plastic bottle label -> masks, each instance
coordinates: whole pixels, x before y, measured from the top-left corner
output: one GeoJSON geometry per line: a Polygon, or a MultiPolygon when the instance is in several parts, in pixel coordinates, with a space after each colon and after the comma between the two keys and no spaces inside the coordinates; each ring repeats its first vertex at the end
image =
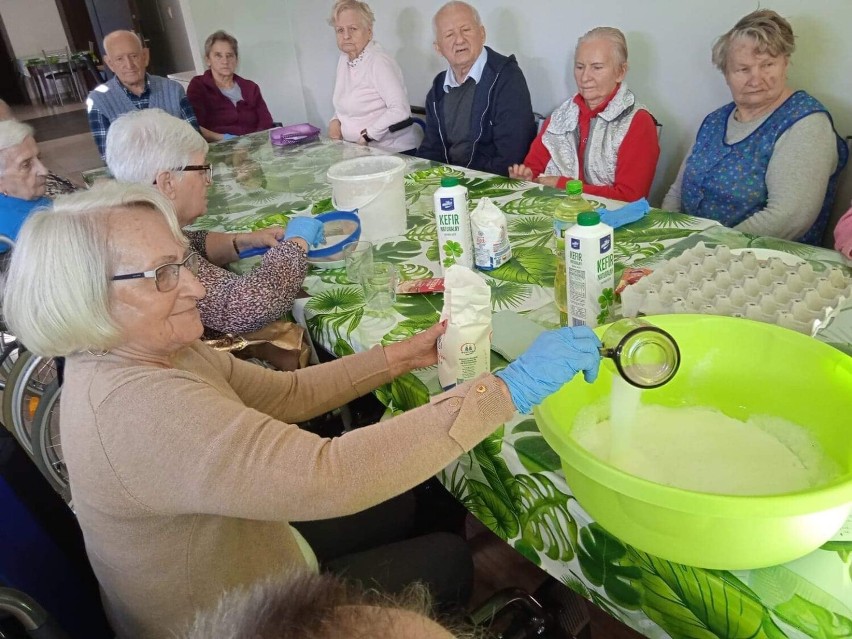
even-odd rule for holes
{"type": "Polygon", "coordinates": [[[444,269],[454,264],[458,264],[469,268],[473,268],[473,249],[470,228],[470,221],[467,209],[467,199],[466,190],[462,187],[450,187],[456,192],[451,195],[447,194],[448,190],[441,186],[434,196],[435,216],[438,239],[439,258],[440,266],[444,269]]]}
{"type": "Polygon", "coordinates": [[[553,220],[554,236],[561,239],[564,239],[567,229],[573,224],[565,220],[561,220],[554,218],[553,220]]]}
{"type": "Polygon", "coordinates": [[[566,256],[569,313],[571,325],[575,326],[586,325],[592,327],[605,323],[608,319],[613,296],[614,280],[614,256],[612,252],[612,237],[611,232],[601,236],[583,237],[571,237],[567,245],[566,256]]]}
{"type": "Polygon", "coordinates": [[[511,247],[505,227],[495,227],[477,227],[474,242],[475,266],[481,270],[494,270],[510,260],[512,256],[511,247]]]}

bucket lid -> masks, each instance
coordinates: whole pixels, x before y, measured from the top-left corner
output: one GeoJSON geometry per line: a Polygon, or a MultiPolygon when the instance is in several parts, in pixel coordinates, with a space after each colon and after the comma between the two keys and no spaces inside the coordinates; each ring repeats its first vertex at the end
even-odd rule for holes
{"type": "Polygon", "coordinates": [[[596,211],[584,211],[578,214],[577,221],[578,225],[583,226],[594,226],[600,223],[600,214],[596,211]]]}
{"type": "Polygon", "coordinates": [[[456,186],[460,183],[458,177],[452,176],[443,176],[441,179],[441,187],[451,187],[456,186]]]}
{"type": "Polygon", "coordinates": [[[402,174],[406,166],[406,162],[401,158],[390,155],[367,156],[348,159],[333,164],[326,173],[328,179],[349,182],[364,180],[370,180],[389,177],[402,174]]]}

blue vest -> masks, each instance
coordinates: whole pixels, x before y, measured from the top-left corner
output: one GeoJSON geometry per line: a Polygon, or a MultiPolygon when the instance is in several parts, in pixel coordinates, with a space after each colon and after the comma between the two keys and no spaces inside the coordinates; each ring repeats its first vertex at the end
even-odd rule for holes
{"type": "MultiPolygon", "coordinates": [[[[692,154],[686,164],[682,184],[682,209],[689,214],[715,220],[729,227],[735,226],[765,207],[769,199],[765,177],[777,141],[784,132],[801,119],[814,113],[823,112],[831,119],[824,105],[803,91],[797,91],[770,115],[759,127],[743,140],[734,144],[726,144],[725,139],[728,119],[735,106],[733,102],[709,114],[701,125],[692,154]]],[[[839,175],[848,160],[848,150],[845,143],[835,132],[838,161],[836,170],[830,178],[821,210],[813,226],[796,241],[819,245],[828,221],[839,175]]]]}
{"type": "MultiPolygon", "coordinates": [[[[97,110],[101,113],[111,122],[124,113],[131,112],[138,108],[129,98],[115,75],[109,81],[90,92],[89,96],[97,110]]],[[[182,118],[180,101],[185,95],[183,88],[176,82],[159,76],[147,75],[150,90],[149,103],[149,108],[159,108],[176,117],[182,118]]]]}

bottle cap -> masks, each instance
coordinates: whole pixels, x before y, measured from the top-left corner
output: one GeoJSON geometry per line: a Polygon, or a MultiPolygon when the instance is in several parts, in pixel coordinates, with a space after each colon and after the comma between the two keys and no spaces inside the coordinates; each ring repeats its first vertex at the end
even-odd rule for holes
{"type": "Polygon", "coordinates": [[[451,187],[456,186],[460,183],[458,177],[450,176],[443,176],[441,179],[441,187],[451,187]]]}
{"type": "Polygon", "coordinates": [[[584,211],[578,214],[577,221],[578,225],[583,226],[594,226],[600,223],[600,214],[596,211],[584,211]]]}
{"type": "Polygon", "coordinates": [[[568,180],[565,189],[568,195],[578,195],[582,194],[583,186],[582,181],[578,180],[568,180]]]}

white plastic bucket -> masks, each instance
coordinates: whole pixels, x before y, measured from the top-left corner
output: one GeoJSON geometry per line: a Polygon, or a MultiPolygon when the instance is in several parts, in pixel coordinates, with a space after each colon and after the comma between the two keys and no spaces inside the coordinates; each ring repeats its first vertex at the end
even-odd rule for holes
{"type": "Polygon", "coordinates": [[[392,156],[369,156],[341,161],[331,166],[326,175],[332,186],[332,205],[339,210],[356,210],[361,222],[361,240],[376,241],[406,234],[406,205],[404,183],[404,171],[406,164],[403,159],[392,156]]]}

